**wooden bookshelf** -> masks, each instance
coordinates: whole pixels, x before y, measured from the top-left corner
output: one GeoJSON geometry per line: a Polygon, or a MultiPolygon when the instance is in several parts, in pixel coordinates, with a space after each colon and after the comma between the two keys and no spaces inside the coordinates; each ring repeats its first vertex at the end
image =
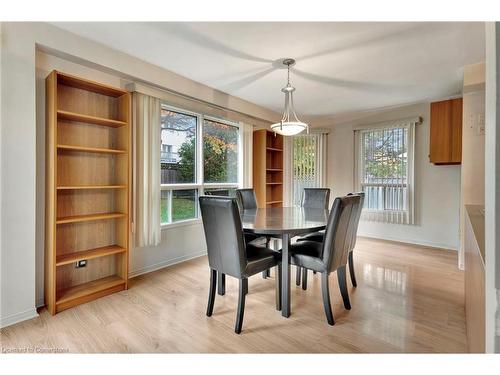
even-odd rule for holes
{"type": "Polygon", "coordinates": [[[258,208],[270,207],[281,207],[283,203],[283,136],[277,135],[270,131],[264,129],[254,131],[253,136],[253,186],[256,193],[258,208]]]}
{"type": "Polygon", "coordinates": [[[127,288],[128,284],[130,181],[130,163],[129,156],[131,137],[130,114],[131,108],[130,95],[127,91],[59,72],[53,71],[46,79],[46,203],[45,302],[49,312],[53,314],[74,306],[127,288]],[[86,267],[76,267],[77,262],[86,260],[86,267]]]}

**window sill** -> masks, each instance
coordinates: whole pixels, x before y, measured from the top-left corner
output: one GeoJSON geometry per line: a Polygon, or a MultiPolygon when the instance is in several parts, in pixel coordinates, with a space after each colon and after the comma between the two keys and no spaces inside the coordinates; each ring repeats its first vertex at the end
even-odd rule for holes
{"type": "Polygon", "coordinates": [[[202,224],[202,220],[198,218],[194,218],[196,219],[191,219],[172,223],[166,224],[162,224],[161,226],[161,230],[167,230],[176,228],[180,227],[197,225],[202,224]]]}

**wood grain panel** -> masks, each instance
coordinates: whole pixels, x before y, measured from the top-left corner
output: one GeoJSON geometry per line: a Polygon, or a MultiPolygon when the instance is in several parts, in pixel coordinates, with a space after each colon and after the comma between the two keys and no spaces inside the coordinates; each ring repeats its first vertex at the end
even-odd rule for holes
{"type": "Polygon", "coordinates": [[[45,151],[46,155],[45,182],[46,182],[45,199],[45,258],[44,293],[45,303],[50,313],[55,315],[56,307],[56,289],[55,285],[56,279],[56,268],[55,264],[56,260],[56,224],[55,226],[57,207],[56,193],[57,179],[57,151],[56,147],[57,141],[57,77],[56,72],[52,72],[46,79],[46,147],[45,151]]]}
{"type": "Polygon", "coordinates": [[[451,163],[457,164],[461,163],[462,159],[462,141],[463,119],[463,99],[461,98],[451,100],[451,157],[450,159],[451,163]]]}
{"type": "Polygon", "coordinates": [[[462,98],[458,98],[449,100],[431,103],[430,136],[430,147],[429,156],[430,162],[438,165],[455,164],[461,164],[462,134],[462,98]]]}
{"type": "Polygon", "coordinates": [[[60,110],[90,116],[101,118],[105,118],[113,120],[120,120],[118,114],[118,99],[97,93],[73,87],[67,86],[63,84],[58,84],[58,95],[59,93],[58,110],[60,110]]]}
{"type": "Polygon", "coordinates": [[[257,200],[257,204],[259,208],[265,207],[266,203],[266,156],[266,144],[267,130],[257,130],[253,132],[253,188],[254,188],[257,200]]]}
{"type": "Polygon", "coordinates": [[[119,196],[119,192],[112,189],[93,189],[89,190],[67,190],[59,191],[57,195],[57,218],[62,217],[112,212],[124,212],[119,209],[124,208],[123,203],[120,202],[120,198],[123,199],[122,196],[119,196]]]}
{"type": "MultiPolygon", "coordinates": [[[[465,218],[465,286],[466,305],[465,307],[466,313],[467,335],[468,349],[470,353],[485,353],[485,268],[479,245],[471,223],[471,215],[477,215],[476,211],[476,206],[467,206],[465,218]]],[[[484,236],[484,225],[483,227],[483,238],[484,236]]]]}
{"type": "Polygon", "coordinates": [[[124,149],[125,145],[119,143],[119,139],[117,135],[121,128],[115,128],[89,124],[78,122],[70,122],[62,120],[58,120],[58,142],[62,144],[75,145],[79,145],[91,147],[117,149],[124,149]]]}
{"type": "Polygon", "coordinates": [[[62,225],[57,228],[57,256],[79,251],[102,247],[117,244],[116,227],[117,220],[106,220],[100,221],[86,222],[62,225]]]}

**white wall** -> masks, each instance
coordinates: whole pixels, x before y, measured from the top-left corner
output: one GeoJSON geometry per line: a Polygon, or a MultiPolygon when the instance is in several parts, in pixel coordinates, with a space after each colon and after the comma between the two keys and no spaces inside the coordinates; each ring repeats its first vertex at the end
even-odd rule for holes
{"type": "Polygon", "coordinates": [[[336,124],[330,127],[328,150],[328,185],[332,190],[333,196],[343,195],[354,190],[354,135],[353,128],[357,125],[375,123],[403,118],[418,116],[422,116],[423,122],[416,126],[415,145],[415,203],[416,225],[389,224],[385,223],[364,221],[360,223],[359,234],[366,236],[456,250],[459,246],[460,171],[460,166],[435,166],[429,162],[429,134],[430,104],[426,103],[386,110],[366,112],[355,119],[341,124],[336,124]]]}
{"type": "MultiPolygon", "coordinates": [[[[43,77],[54,68],[122,87],[131,79],[171,89],[179,93],[218,105],[268,121],[275,120],[276,114],[263,108],[223,93],[127,55],[44,23],[2,23],[1,68],[2,83],[1,90],[1,177],[1,243],[0,326],[6,326],[36,316],[35,303],[43,300],[43,242],[44,130],[43,77]],[[38,60],[35,59],[37,46],[66,58],[64,59],[38,53],[38,60]]],[[[153,248],[131,249],[130,260],[130,270],[132,274],[137,274],[203,254],[205,250],[204,238],[200,221],[188,226],[179,226],[163,231],[161,245],[153,248]]]]}

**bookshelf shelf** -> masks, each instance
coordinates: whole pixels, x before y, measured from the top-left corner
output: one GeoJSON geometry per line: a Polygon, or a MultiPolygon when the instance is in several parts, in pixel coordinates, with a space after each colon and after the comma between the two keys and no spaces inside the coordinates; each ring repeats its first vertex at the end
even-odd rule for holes
{"type": "Polygon", "coordinates": [[[106,118],[93,116],[77,113],[62,110],[58,110],[57,115],[58,119],[63,120],[86,123],[105,126],[112,127],[117,127],[126,126],[127,122],[106,118]]]}

